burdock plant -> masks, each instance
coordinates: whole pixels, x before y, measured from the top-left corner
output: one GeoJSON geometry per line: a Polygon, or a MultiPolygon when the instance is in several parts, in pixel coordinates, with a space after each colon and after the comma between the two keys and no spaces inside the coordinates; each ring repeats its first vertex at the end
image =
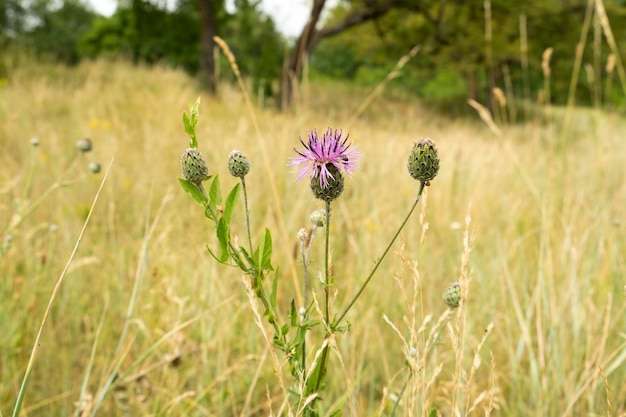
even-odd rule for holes
{"type": "Polygon", "coordinates": [[[322,400],[329,362],[331,337],[350,328],[344,320],[371,280],[415,209],[425,188],[437,175],[439,168],[439,156],[431,139],[423,139],[415,144],[409,157],[408,168],[410,175],[420,182],[416,197],[409,211],[384,251],[358,289],[340,313],[331,317],[330,295],[336,281],[330,270],[330,242],[332,211],[331,203],[340,197],[346,186],[345,177],[352,175],[362,155],[341,130],[328,128],[320,137],[315,129],[308,132],[306,141],[300,138],[301,148],[294,148],[296,154],[287,165],[300,168],[296,180],[308,178],[310,188],[315,198],[324,202],[325,208],[314,212],[310,219],[313,226],[309,231],[302,229],[297,233],[302,254],[304,305],[297,307],[292,300],[287,318],[279,317],[277,305],[277,281],[275,275],[268,295],[265,283],[274,270],[272,263],[272,238],[268,228],[256,240],[251,236],[246,181],[250,173],[250,161],[241,151],[232,151],[226,160],[229,173],[240,180],[231,190],[223,202],[218,175],[209,175],[206,164],[197,150],[196,127],[199,101],[190,106],[190,115],[183,114],[185,129],[190,138],[189,148],[184,152],[181,161],[183,176],[179,181],[186,192],[203,207],[205,216],[214,223],[218,250],[209,249],[210,253],[218,262],[239,268],[248,279],[249,286],[263,306],[264,315],[274,331],[273,346],[284,353],[294,379],[290,391],[297,396],[295,407],[302,414],[308,417],[319,416],[318,404],[322,400]],[[324,228],[324,251],[323,270],[320,279],[324,294],[321,320],[315,320],[311,315],[315,310],[313,302],[309,302],[307,296],[307,265],[315,231],[319,226],[324,228]],[[243,189],[247,230],[247,247],[240,246],[230,236],[231,215],[243,189]],[[314,340],[308,333],[321,326],[324,341],[307,355],[307,339],[314,340]],[[210,181],[207,193],[202,186],[204,181],[210,181]]]}

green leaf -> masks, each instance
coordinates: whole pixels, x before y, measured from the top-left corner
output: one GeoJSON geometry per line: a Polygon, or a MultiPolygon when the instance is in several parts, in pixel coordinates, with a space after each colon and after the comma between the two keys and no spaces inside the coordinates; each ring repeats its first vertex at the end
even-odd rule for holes
{"type": "Polygon", "coordinates": [[[195,130],[198,120],[200,98],[198,98],[195,103],[189,104],[189,117],[184,111],[183,116],[183,122],[185,131],[190,138],[189,147],[194,148],[198,147],[197,139],[195,130]]]}
{"type": "Polygon", "coordinates": [[[296,327],[297,325],[298,316],[298,312],[296,311],[295,300],[292,299],[291,302],[289,315],[291,326],[296,327]]]}
{"type": "Polygon", "coordinates": [[[244,270],[248,273],[252,273],[256,268],[256,266],[252,257],[248,253],[245,249],[246,248],[242,247],[239,248],[248,263],[249,267],[244,270]]]}
{"type": "Polygon", "coordinates": [[[197,186],[182,178],[178,178],[179,182],[186,193],[189,194],[194,201],[204,206],[207,204],[208,200],[206,196],[197,186]]]}
{"type": "MultiPolygon", "coordinates": [[[[277,287],[278,281],[277,274],[275,274],[274,277],[272,284],[272,290],[270,294],[270,304],[271,308],[275,311],[277,308],[277,287]]],[[[293,305],[293,301],[292,299],[292,303],[293,305]]]]}
{"type": "Polygon", "coordinates": [[[230,242],[229,229],[228,224],[224,221],[223,217],[219,219],[216,233],[218,240],[220,248],[220,255],[218,260],[223,263],[227,261],[229,257],[228,246],[229,240],[230,242]]]}
{"type": "Polygon", "coordinates": [[[218,205],[222,203],[222,199],[220,187],[219,177],[217,174],[211,184],[209,191],[208,206],[217,216],[216,210],[218,205]]]}
{"type": "Polygon", "coordinates": [[[239,197],[240,187],[240,183],[237,183],[232,189],[227,197],[223,213],[223,218],[229,227],[234,208],[237,202],[239,197]]]}
{"type": "Polygon", "coordinates": [[[343,410],[339,409],[337,410],[330,415],[330,417],[341,417],[342,415],[342,411],[343,410]]]}
{"type": "Polygon", "coordinates": [[[258,268],[262,270],[274,270],[271,264],[272,248],[272,240],[271,235],[269,229],[266,228],[264,234],[256,251],[254,255],[255,262],[258,268]]]}
{"type": "Polygon", "coordinates": [[[289,330],[289,326],[290,325],[286,324],[281,327],[281,335],[285,336],[286,335],[287,335],[289,330]]]}

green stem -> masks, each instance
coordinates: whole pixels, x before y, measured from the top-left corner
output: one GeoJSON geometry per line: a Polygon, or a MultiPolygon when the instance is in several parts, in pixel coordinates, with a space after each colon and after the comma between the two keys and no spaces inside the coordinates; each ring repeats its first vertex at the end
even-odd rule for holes
{"type": "Polygon", "coordinates": [[[247,230],[249,245],[250,254],[254,253],[253,252],[253,248],[251,238],[250,221],[248,201],[246,184],[245,182],[245,178],[241,176],[241,181],[243,189],[245,207],[246,219],[247,230]]]}
{"type": "Polygon", "coordinates": [[[409,219],[419,202],[426,184],[421,181],[417,196],[413,205],[392,239],[381,256],[377,261],[374,267],[346,308],[334,322],[334,327],[338,326],[353,306],[371,280],[380,265],[409,219]]]}
{"type": "MultiPolygon", "coordinates": [[[[308,270],[307,266],[308,260],[308,254],[306,250],[306,246],[305,241],[301,241],[301,248],[303,268],[303,295],[305,314],[306,316],[307,302],[307,290],[308,270]]],[[[301,369],[304,379],[306,379],[306,336],[302,342],[302,358],[301,369]]],[[[309,240],[312,239],[312,234],[309,238],[309,240]]],[[[314,228],[312,232],[314,234],[314,228]]]]}
{"type": "MultiPolygon", "coordinates": [[[[327,330],[326,337],[329,337],[331,331],[329,316],[329,308],[330,288],[331,284],[330,279],[329,263],[330,253],[329,241],[330,231],[330,216],[331,212],[330,207],[330,201],[326,201],[326,213],[325,232],[324,275],[325,311],[325,326],[327,330]]],[[[327,345],[323,350],[317,375],[317,379],[315,385],[314,392],[318,391],[325,376],[328,358],[329,346],[327,345]]]]}
{"type": "Polygon", "coordinates": [[[408,386],[412,373],[410,371],[409,374],[401,390],[395,403],[391,413],[391,417],[395,417],[397,409],[402,398],[408,386]]]}
{"type": "Polygon", "coordinates": [[[327,327],[330,323],[329,318],[329,298],[330,286],[333,284],[329,281],[331,280],[329,268],[330,249],[329,245],[330,227],[330,201],[326,201],[326,217],[325,240],[325,248],[324,259],[325,263],[324,270],[325,278],[324,282],[325,298],[325,320],[327,327]]]}

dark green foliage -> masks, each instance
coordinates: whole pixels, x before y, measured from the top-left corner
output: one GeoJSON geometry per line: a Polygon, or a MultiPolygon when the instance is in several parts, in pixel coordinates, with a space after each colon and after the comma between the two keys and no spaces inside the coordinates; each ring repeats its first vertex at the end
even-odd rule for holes
{"type": "Polygon", "coordinates": [[[28,8],[24,7],[24,3],[11,0],[0,0],[0,26],[2,30],[0,37],[4,37],[5,41],[10,41],[21,47],[29,48],[38,55],[44,55],[73,65],[79,60],[78,45],[83,36],[87,33],[97,15],[80,2],[75,0],[66,0],[58,7],[53,7],[51,2],[43,1],[35,2],[28,8]]]}
{"type": "Polygon", "coordinates": [[[129,8],[119,8],[111,18],[99,18],[88,33],[84,37],[80,45],[80,53],[85,56],[93,57],[105,55],[115,56],[120,55],[130,57],[134,62],[155,63],[159,62],[181,67],[192,73],[197,72],[199,61],[199,20],[196,12],[179,10],[171,12],[142,0],[133,0],[129,8]]]}
{"type": "MultiPolygon", "coordinates": [[[[549,47],[554,48],[551,61],[550,97],[552,103],[563,104],[567,102],[573,68],[576,46],[581,36],[587,1],[555,1],[545,2],[530,0],[491,0],[491,15],[493,66],[493,85],[489,83],[490,71],[485,32],[485,15],[484,2],[448,1],[425,0],[417,2],[403,2],[375,21],[371,21],[321,41],[311,60],[312,73],[319,76],[350,79],[364,85],[376,85],[387,75],[399,58],[416,45],[422,45],[420,53],[409,62],[388,89],[420,96],[428,103],[447,111],[457,108],[468,108],[465,101],[469,97],[488,104],[491,86],[505,90],[505,66],[510,74],[515,98],[537,101],[544,88],[544,76],[541,68],[542,54],[549,47]],[[525,81],[521,65],[520,40],[520,16],[525,16],[527,23],[529,72],[525,81]],[[524,85],[527,81],[530,97],[525,97],[524,85]]],[[[578,80],[575,99],[577,104],[592,104],[594,87],[605,91],[604,102],[618,105],[624,99],[614,73],[615,86],[607,94],[605,64],[611,51],[603,36],[600,54],[600,68],[594,68],[596,83],[600,77],[601,85],[591,83],[584,68],[578,80]]],[[[622,2],[606,0],[605,6],[619,48],[623,48],[626,37],[626,5],[622,2]]],[[[362,9],[369,3],[364,0],[353,0],[342,4],[333,11],[325,26],[334,26],[351,13],[362,9]]],[[[583,54],[583,65],[594,63],[593,20],[583,54]]]]}

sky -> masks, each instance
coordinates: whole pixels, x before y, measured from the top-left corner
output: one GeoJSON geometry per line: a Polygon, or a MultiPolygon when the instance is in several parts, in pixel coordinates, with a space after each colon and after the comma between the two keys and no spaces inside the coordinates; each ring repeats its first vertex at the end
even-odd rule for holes
{"type": "MultiPolygon", "coordinates": [[[[278,29],[284,34],[289,37],[295,37],[299,35],[307,20],[310,9],[311,0],[262,0],[260,7],[264,12],[273,17],[278,29]]],[[[117,0],[89,0],[89,2],[98,13],[108,16],[113,14],[117,4],[117,0]]],[[[338,0],[327,0],[326,9],[330,9],[336,5],[338,0]]],[[[232,7],[233,0],[227,0],[227,8],[232,7]]]]}

